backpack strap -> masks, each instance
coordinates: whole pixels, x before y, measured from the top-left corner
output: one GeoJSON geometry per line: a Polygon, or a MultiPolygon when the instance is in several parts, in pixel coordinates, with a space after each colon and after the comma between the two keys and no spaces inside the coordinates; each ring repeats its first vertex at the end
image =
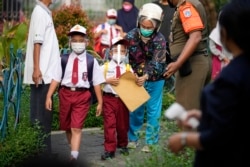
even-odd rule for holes
{"type": "MultiPolygon", "coordinates": [[[[106,75],[108,68],[108,63],[110,62],[105,62],[104,65],[104,75],[106,79],[106,75]]],[[[131,67],[130,64],[127,63],[126,66],[126,72],[130,71],[131,67]]]]}
{"type": "Polygon", "coordinates": [[[68,53],[63,53],[61,56],[61,61],[62,73],[62,77],[61,78],[63,79],[65,72],[66,65],[68,61],[69,55],[68,53]]]}
{"type": "Polygon", "coordinates": [[[92,81],[93,77],[93,71],[94,61],[94,57],[88,53],[86,54],[87,58],[87,66],[88,80],[90,84],[90,86],[93,86],[93,79],[92,81]]]}
{"type": "Polygon", "coordinates": [[[103,31],[104,28],[105,30],[105,24],[104,23],[101,25],[103,31]]]}

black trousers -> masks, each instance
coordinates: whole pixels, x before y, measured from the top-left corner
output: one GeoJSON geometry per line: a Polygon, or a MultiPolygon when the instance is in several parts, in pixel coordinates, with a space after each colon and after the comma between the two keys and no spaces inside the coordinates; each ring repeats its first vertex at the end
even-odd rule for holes
{"type": "Polygon", "coordinates": [[[41,126],[42,132],[41,136],[40,136],[43,140],[42,139],[44,146],[45,144],[45,152],[47,153],[51,153],[51,136],[52,116],[52,111],[46,110],[45,105],[46,97],[50,84],[39,84],[38,88],[37,86],[33,84],[30,85],[31,90],[30,99],[30,120],[32,124],[38,123],[39,126],[41,126]]]}

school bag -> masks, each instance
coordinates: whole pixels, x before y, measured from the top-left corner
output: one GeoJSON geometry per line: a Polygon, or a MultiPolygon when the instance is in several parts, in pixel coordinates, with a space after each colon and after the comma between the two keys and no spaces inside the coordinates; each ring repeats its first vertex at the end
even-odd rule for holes
{"type": "MultiPolygon", "coordinates": [[[[89,89],[91,93],[91,103],[89,104],[95,104],[97,103],[97,99],[94,89],[92,77],[93,73],[94,59],[94,57],[90,54],[88,53],[86,54],[87,58],[87,66],[88,80],[90,84],[90,88],[89,89]]],[[[61,56],[61,60],[62,74],[62,79],[64,76],[66,65],[68,61],[69,55],[71,54],[67,53],[63,53],[61,56]]]]}
{"type": "MultiPolygon", "coordinates": [[[[95,41],[94,46],[94,50],[99,54],[101,51],[101,37],[98,37],[95,41]]],[[[105,29],[105,24],[103,24],[105,23],[101,24],[102,30],[105,29]]]]}

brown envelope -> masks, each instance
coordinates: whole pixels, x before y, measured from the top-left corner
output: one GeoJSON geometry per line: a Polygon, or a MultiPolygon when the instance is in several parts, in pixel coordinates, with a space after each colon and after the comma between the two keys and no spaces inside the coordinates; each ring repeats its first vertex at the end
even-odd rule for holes
{"type": "Polygon", "coordinates": [[[114,89],[121,99],[125,104],[129,110],[131,112],[132,112],[147,101],[150,97],[149,95],[143,86],[139,86],[135,83],[136,79],[135,75],[132,72],[128,71],[121,75],[121,76],[119,80],[119,85],[117,86],[112,86],[113,90],[114,89]]]}

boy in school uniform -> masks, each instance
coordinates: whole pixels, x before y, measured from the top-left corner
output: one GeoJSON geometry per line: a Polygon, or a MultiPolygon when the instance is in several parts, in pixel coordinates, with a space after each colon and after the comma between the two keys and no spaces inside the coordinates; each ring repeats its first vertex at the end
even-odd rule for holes
{"type": "Polygon", "coordinates": [[[97,50],[95,51],[103,58],[105,58],[104,50],[111,47],[112,41],[112,39],[117,37],[120,36],[124,36],[124,33],[122,27],[116,24],[117,16],[117,11],[114,9],[108,9],[106,13],[106,21],[103,23],[98,25],[94,31],[94,37],[96,40],[100,40],[100,48],[97,50]]]}
{"type": "Polygon", "coordinates": [[[52,107],[52,103],[51,99],[54,92],[59,84],[60,83],[58,94],[59,98],[60,129],[66,131],[66,136],[71,149],[71,156],[70,160],[75,161],[78,157],[81,139],[82,130],[84,123],[84,121],[88,113],[90,106],[91,94],[89,90],[90,86],[90,83],[87,76],[89,72],[92,72],[92,79],[94,88],[98,103],[96,110],[96,114],[97,116],[101,115],[103,102],[102,97],[101,88],[100,84],[105,81],[103,74],[97,60],[93,58],[94,63],[93,66],[93,71],[87,71],[87,57],[89,56],[86,51],[87,37],[86,30],[83,26],[75,25],[68,34],[70,40],[69,40],[72,51],[69,55],[68,60],[66,66],[64,70],[62,70],[61,59],[58,59],[57,65],[52,76],[53,79],[48,91],[47,95],[46,104],[46,108],[51,111],[52,107]]]}
{"type": "Polygon", "coordinates": [[[127,49],[128,41],[127,41],[121,37],[117,37],[112,40],[112,45],[109,52],[111,60],[103,65],[102,66],[103,73],[106,79],[103,89],[103,107],[104,129],[104,137],[105,139],[104,144],[104,148],[105,152],[101,155],[101,159],[104,160],[112,158],[115,156],[116,148],[120,148],[120,153],[124,155],[128,155],[129,154],[127,146],[128,142],[129,115],[129,110],[122,101],[112,87],[113,86],[117,86],[119,83],[119,76],[127,71],[133,72],[132,68],[127,64],[126,65],[127,59],[127,49]]]}

